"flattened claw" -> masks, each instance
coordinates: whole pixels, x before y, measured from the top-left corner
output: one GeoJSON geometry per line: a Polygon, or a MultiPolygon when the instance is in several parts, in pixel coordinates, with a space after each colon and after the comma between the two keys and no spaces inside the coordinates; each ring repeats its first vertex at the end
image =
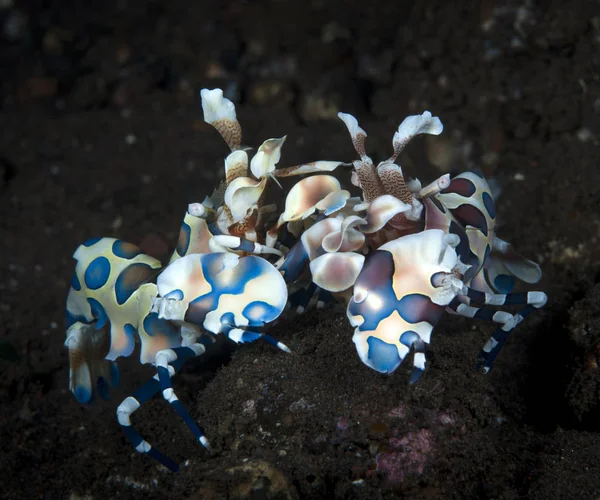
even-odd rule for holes
{"type": "Polygon", "coordinates": [[[350,197],[350,193],[342,190],[339,181],[334,177],[327,175],[315,175],[301,180],[293,186],[286,198],[285,209],[279,218],[278,227],[287,222],[306,218],[312,214],[317,210],[326,210],[333,211],[340,208],[345,204],[345,200],[350,197]]]}
{"type": "Polygon", "coordinates": [[[353,252],[344,252],[342,253],[326,253],[310,262],[310,266],[313,282],[318,286],[330,292],[341,292],[353,286],[363,267],[365,259],[363,255],[353,252]]]}

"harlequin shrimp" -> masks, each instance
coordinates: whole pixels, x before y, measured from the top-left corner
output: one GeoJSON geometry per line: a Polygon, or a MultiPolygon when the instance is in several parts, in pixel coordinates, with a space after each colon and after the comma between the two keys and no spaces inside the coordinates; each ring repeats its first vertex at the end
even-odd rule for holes
{"type": "Polygon", "coordinates": [[[204,353],[206,341],[202,336],[204,330],[213,334],[222,333],[236,342],[250,342],[261,338],[288,352],[289,348],[262,332],[263,327],[277,318],[284,309],[287,299],[286,285],[280,273],[265,259],[252,255],[242,257],[228,252],[188,255],[173,262],[159,274],[155,284],[150,281],[160,269],[159,261],[144,254],[134,245],[110,237],[83,243],[74,254],[77,264],[67,302],[67,345],[70,358],[70,389],[80,403],[90,403],[96,393],[107,400],[110,383],[117,386],[119,377],[115,359],[133,354],[137,334],[140,343],[140,362],[157,366],[157,374],[120,404],[117,410],[117,417],[125,435],[137,450],[154,458],[172,470],[177,470],[177,465],[145,440],[131,424],[130,415],[159,391],[182,418],[202,445],[210,448],[203,430],[198,426],[178,399],[171,385],[171,378],[181,367],[186,360],[204,353]],[[104,328],[105,324],[111,328],[108,334],[104,328]]]}
{"type": "MultiPolygon", "coordinates": [[[[533,284],[541,279],[541,270],[537,264],[518,255],[509,244],[495,235],[496,207],[488,185],[483,176],[468,171],[452,179],[446,174],[424,188],[417,179],[406,183],[401,167],[394,162],[413,137],[420,134],[440,134],[443,128],[439,119],[427,112],[405,119],[393,137],[393,156],[375,166],[365,149],[366,134],[351,115],[339,113],[349,131],[359,159],[353,163],[352,183],[362,189],[362,199],[349,198],[349,192],[337,193],[340,203],[327,213],[323,212],[301,236],[299,242],[276,266],[281,269],[293,269],[292,275],[296,278],[309,263],[313,284],[324,290],[338,294],[351,293],[347,309],[348,318],[355,329],[353,340],[362,361],[377,371],[391,373],[398,367],[412,347],[414,351],[412,381],[417,381],[425,367],[425,344],[430,343],[431,333],[444,311],[500,324],[479,354],[478,364],[487,372],[513,329],[527,316],[545,304],[547,299],[543,292],[511,293],[517,279],[533,284]],[[490,308],[505,305],[523,305],[516,314],[490,308]],[[481,307],[471,306],[471,302],[480,303],[481,307]]],[[[285,217],[289,206],[299,205],[289,192],[283,222],[296,220],[294,216],[285,217]]],[[[330,198],[335,196],[335,182],[329,181],[331,188],[325,195],[330,198]]],[[[321,183],[331,176],[322,175],[321,183]]]]}
{"type": "MultiPolygon", "coordinates": [[[[156,375],[121,403],[117,410],[118,421],[126,437],[138,452],[146,453],[174,471],[178,465],[147,442],[131,424],[130,415],[159,391],[185,422],[202,445],[209,449],[208,440],[177,397],[171,385],[171,378],[187,359],[203,354],[212,334],[222,333],[235,342],[251,342],[260,338],[289,353],[288,347],[261,331],[279,317],[287,302],[287,286],[281,274],[265,257],[282,255],[277,239],[271,238],[266,246],[266,222],[277,207],[263,205],[265,187],[269,178],[274,177],[284,138],[267,140],[261,145],[249,164],[247,151],[241,147],[241,128],[236,118],[234,105],[217,90],[210,91],[204,89],[201,94],[205,120],[217,129],[232,150],[225,160],[225,180],[205,202],[190,204],[181,227],[179,241],[168,265],[164,269],[159,260],[142,253],[135,245],[112,238],[88,240],[75,251],[76,267],[66,305],[67,345],[70,359],[70,389],[80,403],[91,403],[97,394],[108,399],[110,383],[115,387],[120,379],[115,359],[132,355],[137,340],[140,344],[140,362],[156,365],[156,375]]],[[[277,173],[282,177],[315,171],[331,171],[341,163],[323,161],[280,169],[277,173]]]]}

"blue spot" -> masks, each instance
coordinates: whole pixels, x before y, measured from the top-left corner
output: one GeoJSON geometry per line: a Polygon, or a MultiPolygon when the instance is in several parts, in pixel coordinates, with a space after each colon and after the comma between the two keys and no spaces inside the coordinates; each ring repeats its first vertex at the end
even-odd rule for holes
{"type": "Polygon", "coordinates": [[[516,281],[514,277],[509,275],[500,274],[495,277],[494,282],[494,287],[501,293],[505,294],[509,293],[513,290],[516,281]]]}
{"type": "MultiPolygon", "coordinates": [[[[222,295],[243,295],[246,288],[253,280],[272,269],[272,265],[262,258],[254,256],[249,256],[239,260],[237,265],[230,272],[222,273],[226,254],[220,253],[213,253],[209,254],[201,254],[197,256],[201,264],[205,280],[212,287],[210,292],[191,300],[185,315],[185,321],[202,326],[208,312],[215,310],[222,295]]],[[[235,325],[233,316],[224,315],[221,321],[229,321],[231,326],[235,325]]],[[[267,313],[267,317],[272,317],[272,309],[267,313]]],[[[248,311],[252,316],[252,306],[248,311]]]]}
{"type": "Polygon", "coordinates": [[[110,273],[111,268],[110,263],[106,257],[101,256],[93,260],[89,265],[85,271],[84,278],[85,283],[88,289],[93,290],[97,290],[107,283],[110,273]]]}
{"type": "Polygon", "coordinates": [[[182,222],[178,241],[176,249],[178,255],[183,256],[187,253],[189,246],[190,242],[191,228],[186,222],[182,222]]]}
{"type": "MultiPolygon", "coordinates": [[[[214,293],[209,293],[195,299],[189,303],[188,308],[183,319],[188,322],[198,326],[202,326],[208,312],[215,310],[218,304],[218,294],[214,293]]],[[[211,332],[215,334],[220,332],[211,332]]]]}
{"type": "Polygon", "coordinates": [[[444,311],[444,307],[434,304],[429,297],[419,294],[409,294],[398,299],[393,287],[394,269],[392,254],[388,251],[378,250],[368,259],[356,281],[355,287],[368,291],[369,295],[379,300],[365,300],[359,303],[351,299],[348,308],[348,313],[354,316],[363,316],[364,322],[359,326],[360,331],[375,331],[382,320],[389,317],[396,311],[406,321],[410,323],[427,322],[432,326],[436,325],[444,311]],[[379,304],[377,308],[372,307],[374,303],[379,304]]]}
{"type": "Polygon", "coordinates": [[[75,316],[74,316],[67,310],[65,313],[65,328],[67,329],[75,323],[77,322],[77,320],[75,316]]]}
{"type": "Polygon", "coordinates": [[[217,235],[222,235],[223,233],[218,227],[216,223],[212,223],[207,225],[211,234],[216,236],[217,235]]]}
{"type": "Polygon", "coordinates": [[[491,248],[489,244],[487,246],[486,244],[486,249],[484,255],[483,263],[487,262],[488,260],[489,255],[491,251],[491,248]]]}
{"type": "Polygon", "coordinates": [[[73,393],[78,402],[82,404],[85,404],[90,402],[92,395],[91,391],[87,388],[82,386],[77,386],[73,391],[73,393]]]}
{"type": "Polygon", "coordinates": [[[391,373],[399,366],[402,361],[400,357],[396,346],[387,343],[371,335],[367,340],[369,348],[369,355],[368,355],[372,368],[383,373],[391,373]]]}
{"type": "Polygon", "coordinates": [[[152,276],[155,272],[155,270],[147,264],[141,263],[134,263],[125,268],[119,275],[115,282],[114,291],[117,303],[120,305],[124,304],[141,285],[149,281],[152,276]]]}
{"type": "Polygon", "coordinates": [[[86,298],[91,308],[92,315],[97,321],[95,325],[95,329],[100,329],[104,327],[107,323],[109,319],[104,308],[101,303],[96,300],[92,298],[86,298]]]}
{"type": "Polygon", "coordinates": [[[97,382],[97,387],[98,393],[102,399],[106,400],[110,399],[109,398],[110,391],[109,386],[105,378],[101,376],[99,376],[97,382]]]}
{"type": "Polygon", "coordinates": [[[235,318],[233,313],[229,312],[225,313],[221,316],[220,321],[223,326],[226,326],[235,327],[235,318]]]}
{"type": "Polygon", "coordinates": [[[145,330],[150,336],[163,335],[170,337],[178,335],[178,331],[171,323],[166,320],[159,318],[157,313],[150,313],[144,318],[143,325],[145,330]]]}
{"type": "Polygon", "coordinates": [[[184,294],[182,290],[178,289],[175,289],[163,296],[166,298],[178,300],[183,300],[184,296],[184,294]]]}
{"type": "Polygon", "coordinates": [[[102,239],[104,239],[101,237],[97,237],[99,238],[92,238],[85,241],[82,245],[86,247],[90,247],[92,246],[102,239]]]}
{"type": "Polygon", "coordinates": [[[225,294],[242,295],[247,284],[264,273],[266,267],[273,266],[260,257],[250,256],[239,260],[237,266],[232,270],[233,280],[225,276],[221,272],[224,268],[224,254],[206,254],[201,256],[202,267],[205,279],[212,287],[212,292],[220,296],[225,294]]]}
{"type": "Polygon", "coordinates": [[[247,343],[253,342],[261,337],[262,336],[258,333],[247,331],[245,331],[242,335],[240,341],[240,342],[247,343]]]}
{"type": "Polygon", "coordinates": [[[72,278],[71,282],[71,286],[74,290],[79,291],[81,290],[81,284],[77,276],[76,272],[74,272],[72,278]]]}
{"type": "Polygon", "coordinates": [[[485,178],[483,174],[480,169],[474,168],[471,172],[477,176],[485,180],[485,178]]]}
{"type": "Polygon", "coordinates": [[[494,219],[496,215],[496,208],[495,203],[491,195],[486,191],[482,195],[483,202],[489,215],[492,219],[494,219]]]}
{"type": "MultiPolygon", "coordinates": [[[[135,340],[135,335],[137,331],[135,327],[129,323],[124,325],[123,330],[127,337],[128,343],[128,347],[124,351],[123,355],[128,356],[132,351],[134,346],[135,340]]],[[[117,373],[118,375],[118,370],[117,373]]]]}
{"type": "Polygon", "coordinates": [[[75,323],[80,322],[85,324],[89,324],[90,323],[88,319],[84,316],[82,315],[74,315],[67,310],[65,314],[65,325],[67,329],[75,323]]]}
{"type": "Polygon", "coordinates": [[[400,342],[404,345],[410,348],[414,342],[420,339],[419,335],[416,332],[412,331],[405,331],[400,337],[400,342]]]}
{"type": "Polygon", "coordinates": [[[112,252],[117,256],[126,259],[131,259],[142,253],[141,251],[137,246],[127,242],[120,240],[115,240],[112,246],[112,252]]]}
{"type": "MultiPolygon", "coordinates": [[[[110,378],[112,386],[116,388],[120,385],[120,374],[119,369],[117,364],[113,362],[112,364],[111,362],[110,374],[110,378]]],[[[130,325],[126,325],[126,327],[128,326],[132,326],[130,325]]]]}
{"type": "Polygon", "coordinates": [[[266,302],[256,301],[247,305],[242,312],[242,315],[249,320],[249,326],[261,326],[274,320],[280,315],[282,309],[272,306],[266,302]]]}

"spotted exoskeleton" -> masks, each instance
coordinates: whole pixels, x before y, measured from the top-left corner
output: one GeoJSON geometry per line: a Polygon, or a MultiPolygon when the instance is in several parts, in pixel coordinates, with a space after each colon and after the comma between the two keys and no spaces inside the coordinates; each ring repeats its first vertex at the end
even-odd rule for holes
{"type": "Polygon", "coordinates": [[[295,175],[336,168],[340,162],[316,162],[275,170],[285,138],[267,140],[259,147],[250,164],[246,149],[241,147],[241,131],[232,102],[224,98],[221,90],[201,91],[204,119],[218,130],[232,150],[225,160],[225,181],[202,203],[190,203],[181,228],[178,244],[167,266],[163,268],[160,261],[143,253],[134,245],[112,238],[89,240],[79,247],[73,255],[77,262],[67,301],[66,325],[70,364],[70,388],[80,403],[90,403],[97,392],[103,399],[108,397],[110,383],[117,385],[119,377],[115,359],[132,355],[136,340],[140,342],[140,362],[156,365],[157,374],[118,406],[117,417],[126,437],[138,451],[148,454],[174,471],[178,465],[144,440],[131,424],[130,417],[142,404],[159,392],[180,415],[202,445],[210,447],[203,431],[190,416],[173,391],[170,380],[187,359],[203,354],[212,334],[222,333],[236,342],[251,342],[260,338],[289,353],[288,347],[262,332],[263,327],[279,318],[287,302],[287,286],[281,274],[265,257],[282,255],[277,237],[267,237],[269,220],[277,207],[263,205],[265,187],[270,177],[295,175]]]}
{"type": "MultiPolygon", "coordinates": [[[[387,373],[395,371],[411,348],[415,351],[412,383],[418,379],[425,367],[424,345],[429,343],[432,330],[444,311],[495,322],[500,325],[480,352],[478,363],[487,372],[511,331],[526,316],[546,303],[546,296],[543,292],[511,293],[517,278],[528,283],[536,283],[542,275],[539,266],[515,253],[510,245],[495,235],[496,209],[488,184],[482,176],[473,172],[466,172],[452,179],[446,174],[424,188],[417,179],[406,183],[401,167],[394,162],[413,137],[423,133],[437,135],[443,131],[441,120],[426,113],[405,119],[393,137],[393,156],[375,166],[365,150],[366,134],[351,115],[340,113],[340,117],[347,126],[360,159],[353,163],[352,182],[363,190],[362,200],[336,194],[343,202],[328,213],[323,212],[311,227],[302,234],[300,241],[277,266],[282,269],[291,268],[296,277],[309,261],[313,285],[336,294],[350,293],[347,314],[355,330],[353,339],[361,360],[373,369],[387,373]],[[517,314],[494,310],[488,306],[524,305],[517,314]],[[471,301],[481,304],[479,308],[470,306],[471,301]]],[[[330,198],[337,196],[333,189],[325,195],[330,198]]]]}
{"type": "Polygon", "coordinates": [[[250,255],[242,257],[229,252],[187,255],[170,264],[153,281],[160,268],[160,262],[144,254],[134,245],[109,237],[83,243],[74,254],[77,264],[67,302],[67,345],[70,357],[70,388],[80,403],[91,403],[96,392],[103,398],[108,398],[108,383],[118,384],[118,371],[115,360],[132,354],[137,336],[141,344],[140,361],[157,367],[157,375],[123,401],[117,410],[118,420],[127,438],[139,452],[147,453],[172,470],[178,469],[176,464],[142,438],[131,424],[130,415],[159,391],[183,419],[202,445],[209,448],[209,444],[203,432],[177,398],[171,385],[171,376],[179,370],[186,359],[203,354],[207,340],[203,333],[222,334],[237,342],[250,342],[261,338],[289,353],[288,347],[262,332],[263,327],[277,318],[284,309],[287,299],[286,283],[274,266],[261,257],[250,255]],[[105,325],[110,326],[110,333],[106,332],[105,325]]]}

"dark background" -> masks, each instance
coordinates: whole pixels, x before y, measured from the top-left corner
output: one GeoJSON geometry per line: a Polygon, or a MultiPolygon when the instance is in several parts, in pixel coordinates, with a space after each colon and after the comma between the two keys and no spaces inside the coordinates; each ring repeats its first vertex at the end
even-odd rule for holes
{"type": "Polygon", "coordinates": [[[600,251],[599,139],[600,129],[600,3],[596,0],[534,2],[526,0],[441,1],[153,1],[3,1],[0,15],[0,334],[17,352],[0,361],[0,498],[333,498],[594,498],[600,496],[600,251]],[[498,190],[499,235],[542,264],[545,275],[538,287],[549,294],[548,306],[518,327],[488,377],[473,372],[474,358],[494,327],[446,315],[432,336],[426,373],[415,387],[408,386],[407,366],[387,378],[365,367],[357,357],[343,309],[333,308],[282,321],[270,331],[294,350],[291,356],[261,344],[238,347],[230,357],[207,355],[175,380],[177,393],[204,428],[216,451],[212,456],[200,447],[164,400],[154,399],[132,418],[146,438],[184,465],[175,475],[133,451],[122,435],[114,414],[117,404],[153,373],[134,359],[121,360],[122,383],[109,402],[82,409],[68,390],[68,362],[62,323],[74,248],[89,237],[114,236],[142,245],[147,252],[164,257],[173,247],[187,203],[202,200],[218,182],[227,148],[216,132],[202,121],[199,89],[223,87],[237,107],[246,143],[255,147],[267,138],[288,135],[280,166],[319,159],[353,160],[355,155],[337,111],[352,112],[369,135],[367,148],[376,161],[389,157],[393,132],[405,116],[428,109],[441,118],[446,128],[441,138],[416,140],[400,160],[406,173],[427,182],[444,173],[480,167],[498,190]]]}

